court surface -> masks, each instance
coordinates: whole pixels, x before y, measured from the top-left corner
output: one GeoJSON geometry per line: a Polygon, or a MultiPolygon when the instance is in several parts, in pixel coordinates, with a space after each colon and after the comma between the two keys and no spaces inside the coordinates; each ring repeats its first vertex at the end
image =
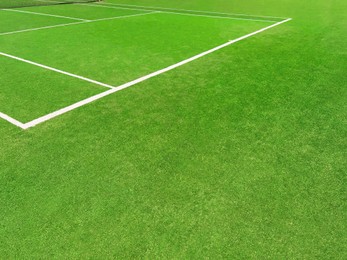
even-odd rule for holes
{"type": "Polygon", "coordinates": [[[346,183],[347,111],[346,70],[347,66],[346,1],[342,0],[227,0],[106,0],[101,2],[0,9],[0,258],[7,259],[315,259],[346,259],[346,183]]]}
{"type": "Polygon", "coordinates": [[[2,10],[1,45],[0,53],[5,85],[1,92],[2,100],[0,109],[2,118],[24,129],[29,128],[113,93],[183,65],[234,43],[248,38],[291,20],[287,18],[207,12],[188,10],[180,10],[152,7],[133,6],[102,3],[83,3],[68,5],[44,6],[2,10]],[[21,78],[16,78],[15,74],[22,74],[21,78]]]}

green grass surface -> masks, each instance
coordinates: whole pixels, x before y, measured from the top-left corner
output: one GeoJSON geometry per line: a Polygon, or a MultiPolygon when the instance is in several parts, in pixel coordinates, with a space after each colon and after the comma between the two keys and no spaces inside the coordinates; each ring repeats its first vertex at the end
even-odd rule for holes
{"type": "Polygon", "coordinates": [[[23,122],[29,121],[74,103],[106,90],[108,89],[91,83],[84,82],[80,80],[40,68],[24,63],[20,63],[17,61],[0,56],[1,91],[0,98],[0,111],[9,115],[23,122]],[[12,74],[15,70],[17,75],[12,74]]]}
{"type": "Polygon", "coordinates": [[[87,3],[89,4],[77,5],[60,5],[46,6],[34,7],[36,8],[31,7],[20,9],[27,11],[35,11],[46,14],[51,14],[56,15],[67,16],[75,18],[75,17],[83,19],[93,19],[108,18],[117,16],[128,15],[146,12],[144,11],[132,10],[124,9],[120,9],[100,7],[96,7],[94,3],[87,3]]]}
{"type": "MultiPolygon", "coordinates": [[[[133,258],[198,259],[203,258],[346,259],[346,121],[347,115],[346,66],[346,3],[342,0],[319,0],[315,1],[281,0],[248,1],[196,0],[165,1],[155,0],[112,1],[108,2],[272,16],[292,17],[293,21],[243,41],[196,61],[90,104],[28,130],[24,131],[0,119],[0,256],[5,259],[24,258],[133,258]]],[[[155,14],[145,16],[0,36],[0,52],[5,52],[116,85],[189,57],[239,36],[269,25],[268,23],[155,14]]],[[[0,111],[25,120],[101,91],[100,87],[12,60],[0,57],[0,111]]],[[[68,22],[61,18],[29,16],[0,11],[0,31],[4,32],[68,22]]],[[[24,10],[45,10],[49,13],[91,19],[122,15],[126,12],[103,8],[93,13],[88,7],[79,12],[75,6],[37,7],[24,10]]]]}
{"type": "MultiPolygon", "coordinates": [[[[183,16],[172,14],[164,14],[158,13],[124,19],[118,19],[72,26],[70,28],[60,27],[49,30],[41,30],[3,36],[1,40],[1,51],[13,55],[99,81],[116,86],[120,85],[166,67],[219,45],[227,41],[252,32],[269,24],[262,22],[216,19],[212,18],[183,16]],[[35,39],[35,44],[38,48],[32,48],[32,39],[35,39]],[[16,43],[21,42],[20,46],[16,43]]],[[[52,72],[50,73],[64,81],[60,84],[55,82],[55,78],[47,77],[47,70],[3,58],[6,62],[23,67],[24,73],[28,72],[29,76],[25,77],[19,67],[17,72],[23,76],[12,81],[13,73],[16,69],[7,65],[1,66],[6,70],[2,74],[7,77],[4,82],[6,87],[2,94],[2,99],[13,102],[2,102],[2,111],[20,120],[28,121],[73,103],[70,99],[60,100],[67,96],[79,101],[84,91],[89,91],[89,88],[83,88],[84,83],[66,76],[52,72]],[[27,71],[28,67],[35,71],[40,70],[45,75],[34,79],[39,82],[28,84],[28,77],[36,72],[27,71]],[[46,90],[62,97],[53,104],[47,100],[46,90]],[[83,85],[77,89],[81,95],[73,95],[71,85],[78,82],[83,85]],[[43,102],[31,102],[34,96],[43,102]],[[23,105],[23,109],[18,108],[23,105]]],[[[127,10],[123,13],[117,12],[114,16],[130,15],[127,10]]],[[[60,6],[70,10],[70,6],[76,9],[76,5],[60,6]]],[[[101,12],[107,11],[111,9],[102,8],[101,12]]],[[[37,8],[29,10],[37,12],[37,8]]],[[[96,90],[100,91],[100,86],[96,90]]]]}

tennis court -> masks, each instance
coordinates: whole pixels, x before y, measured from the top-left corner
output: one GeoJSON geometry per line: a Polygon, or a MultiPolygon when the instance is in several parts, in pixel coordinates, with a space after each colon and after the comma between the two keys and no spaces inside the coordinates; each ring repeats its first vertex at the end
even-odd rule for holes
{"type": "Polygon", "coordinates": [[[342,0],[92,0],[0,0],[0,259],[347,259],[346,238],[346,220],[347,74],[346,43],[347,1],[342,0]]]}
{"type": "Polygon", "coordinates": [[[217,13],[189,10],[181,10],[91,2],[70,4],[6,9],[2,10],[0,33],[1,60],[6,87],[1,90],[1,98],[7,102],[1,102],[0,112],[3,118],[24,129],[31,127],[108,95],[184,64],[179,64],[205,56],[204,52],[213,52],[215,48],[220,48],[224,45],[229,46],[230,41],[239,41],[289,21],[287,18],[217,13]],[[16,79],[19,72],[22,77],[16,79]]]}

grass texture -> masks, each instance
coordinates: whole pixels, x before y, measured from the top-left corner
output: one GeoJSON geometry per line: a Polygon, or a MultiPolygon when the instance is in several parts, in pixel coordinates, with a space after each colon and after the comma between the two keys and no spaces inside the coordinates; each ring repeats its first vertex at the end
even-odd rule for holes
{"type": "MultiPolygon", "coordinates": [[[[67,258],[72,259],[90,258],[103,259],[115,258],[212,259],[229,258],[264,259],[343,259],[347,258],[346,241],[346,145],[347,128],[346,53],[346,2],[342,0],[266,0],[262,1],[186,0],[109,0],[107,2],[232,13],[292,17],[292,21],[214,53],[201,59],[90,104],[25,131],[0,119],[0,256],[5,259],[67,258]]],[[[0,35],[0,51],[31,60],[114,85],[118,85],[192,56],[230,40],[269,25],[265,22],[204,18],[158,13],[142,16],[8,35],[0,35]]],[[[0,110],[25,122],[105,90],[98,86],[0,56],[0,110]]],[[[146,12],[81,6],[65,5],[20,9],[88,19],[98,19],[146,12]]],[[[76,22],[69,19],[0,11],[0,33],[37,27],[76,22]]]]}

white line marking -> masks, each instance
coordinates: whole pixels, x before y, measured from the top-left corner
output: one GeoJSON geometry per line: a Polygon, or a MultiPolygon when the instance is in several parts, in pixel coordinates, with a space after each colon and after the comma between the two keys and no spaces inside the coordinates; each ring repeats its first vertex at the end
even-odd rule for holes
{"type": "Polygon", "coordinates": [[[69,25],[83,24],[88,22],[76,22],[74,23],[69,23],[54,25],[50,26],[46,26],[33,28],[20,30],[7,32],[1,33],[0,32],[0,36],[7,35],[15,34],[20,33],[34,31],[48,29],[60,27],[71,26],[69,25]]]}
{"type": "Polygon", "coordinates": [[[49,26],[40,27],[27,29],[15,31],[0,33],[0,36],[7,35],[15,34],[20,33],[34,31],[48,29],[56,28],[61,27],[72,26],[70,25],[86,24],[101,21],[109,20],[120,19],[138,16],[142,16],[152,14],[159,13],[159,11],[154,11],[152,12],[151,12],[136,14],[120,16],[107,18],[102,18],[93,20],[78,22],[61,24],[49,26]]]}
{"type": "Polygon", "coordinates": [[[187,16],[202,17],[207,18],[222,19],[237,20],[250,21],[267,22],[274,23],[278,21],[269,20],[265,20],[263,19],[261,20],[255,19],[241,18],[225,17],[219,16],[203,15],[197,14],[181,13],[166,11],[161,11],[162,13],[178,15],[187,16]]]}
{"type": "MultiPolygon", "coordinates": [[[[166,10],[180,11],[189,12],[193,12],[209,14],[229,15],[233,15],[249,17],[269,18],[280,19],[286,19],[288,18],[282,17],[269,16],[255,15],[248,14],[232,13],[215,12],[211,11],[196,10],[182,9],[170,8],[158,7],[150,6],[132,5],[126,4],[108,3],[102,2],[102,4],[117,6],[133,7],[148,8],[148,9],[152,8],[166,10]]],[[[137,9],[140,10],[145,10],[143,9],[137,9]]]]}
{"type": "MultiPolygon", "coordinates": [[[[112,9],[119,9],[126,10],[139,11],[143,12],[150,11],[157,11],[159,10],[147,9],[142,8],[142,9],[137,8],[123,7],[115,5],[109,6],[101,4],[91,4],[83,3],[79,3],[75,5],[78,5],[94,7],[100,7],[112,9]]],[[[104,4],[106,4],[105,2],[104,4]]],[[[111,5],[110,3],[109,5],[111,5]]]]}
{"type": "Polygon", "coordinates": [[[71,105],[41,117],[31,121],[27,123],[22,126],[23,129],[27,129],[32,127],[49,120],[73,110],[77,108],[85,105],[94,101],[102,98],[120,90],[113,89],[109,90],[96,95],[83,100],[71,105]]]}
{"type": "Polygon", "coordinates": [[[14,125],[23,129],[26,129],[25,126],[26,125],[13,118],[5,114],[0,112],[0,118],[1,118],[13,124],[14,125]]]}
{"type": "Polygon", "coordinates": [[[114,87],[104,83],[103,83],[81,76],[71,73],[61,70],[48,66],[38,63],[28,60],[15,56],[1,52],[0,51],[0,55],[26,63],[39,67],[49,70],[72,77],[85,81],[98,85],[109,88],[113,88],[114,87]]]}
{"type": "Polygon", "coordinates": [[[89,21],[91,20],[82,19],[73,17],[69,17],[65,16],[51,14],[41,13],[36,12],[28,11],[13,9],[1,9],[4,11],[15,12],[29,14],[35,15],[46,16],[58,18],[68,19],[82,21],[89,21]]]}
{"type": "Polygon", "coordinates": [[[210,54],[233,44],[260,33],[287,22],[291,20],[291,18],[285,20],[263,28],[251,33],[230,41],[204,52],[187,59],[175,64],[142,77],[124,84],[117,87],[113,87],[109,90],[81,101],[67,107],[61,109],[49,114],[26,123],[22,127],[23,129],[27,129],[35,126],[49,120],[80,107],[97,100],[109,95],[137,84],[164,73],[172,70],[179,67],[210,54]]]}
{"type": "MultiPolygon", "coordinates": [[[[264,22],[272,22],[274,23],[279,21],[260,19],[243,18],[233,17],[227,17],[219,16],[207,15],[197,14],[173,12],[174,11],[160,11],[163,13],[169,13],[178,15],[195,16],[210,18],[220,19],[239,20],[253,21],[264,22]]],[[[89,6],[100,7],[104,8],[117,9],[123,9],[141,11],[158,11],[160,10],[150,9],[138,9],[126,7],[121,7],[116,5],[108,6],[100,4],[81,4],[79,5],[89,6]]]]}
{"type": "Polygon", "coordinates": [[[102,21],[118,19],[125,18],[135,17],[140,16],[144,16],[149,14],[162,13],[159,11],[154,11],[150,12],[142,13],[138,14],[134,14],[122,16],[114,17],[103,18],[92,20],[89,22],[87,23],[93,22],[102,21]]]}

